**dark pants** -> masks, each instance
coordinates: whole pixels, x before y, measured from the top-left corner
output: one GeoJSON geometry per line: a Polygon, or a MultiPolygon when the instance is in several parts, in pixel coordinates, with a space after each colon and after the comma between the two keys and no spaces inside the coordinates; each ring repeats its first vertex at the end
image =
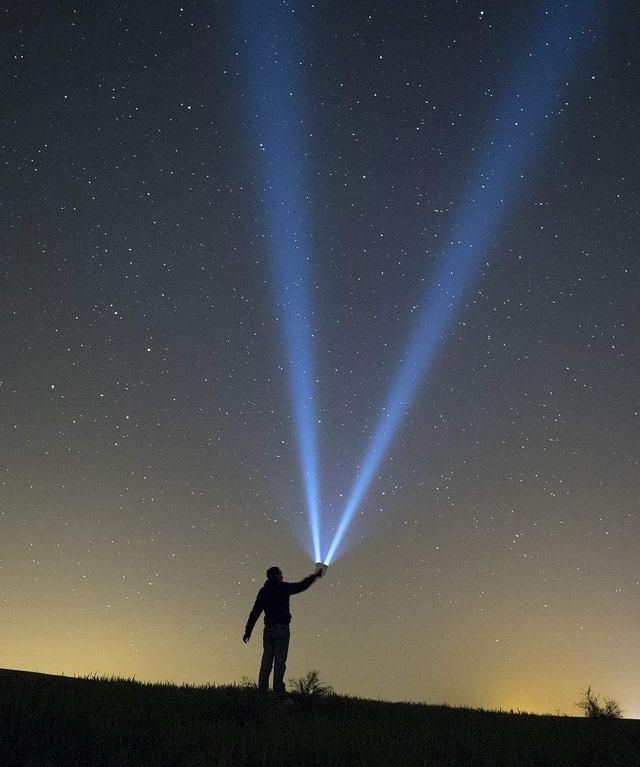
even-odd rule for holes
{"type": "Polygon", "coordinates": [[[263,635],[263,653],[259,676],[258,689],[267,692],[269,684],[269,678],[273,665],[273,690],[279,694],[284,694],[285,690],[284,677],[290,637],[289,625],[276,624],[274,625],[265,625],[263,635]]]}

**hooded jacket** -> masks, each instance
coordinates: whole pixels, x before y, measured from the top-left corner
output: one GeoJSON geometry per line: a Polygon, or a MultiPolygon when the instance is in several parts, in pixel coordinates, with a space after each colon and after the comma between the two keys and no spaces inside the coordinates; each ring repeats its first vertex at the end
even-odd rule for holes
{"type": "Polygon", "coordinates": [[[296,583],[268,579],[258,593],[255,603],[251,611],[246,626],[245,633],[250,635],[263,610],[265,614],[265,625],[283,624],[288,625],[291,621],[291,615],[289,607],[289,600],[290,596],[307,590],[315,581],[317,576],[313,574],[296,583]]]}

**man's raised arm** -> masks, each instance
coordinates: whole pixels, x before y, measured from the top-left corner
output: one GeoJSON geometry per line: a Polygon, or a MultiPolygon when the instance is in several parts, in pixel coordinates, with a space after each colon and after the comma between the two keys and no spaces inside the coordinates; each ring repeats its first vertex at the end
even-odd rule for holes
{"type": "Polygon", "coordinates": [[[320,577],[321,577],[320,573],[316,572],[298,582],[294,583],[287,583],[289,594],[296,594],[306,590],[320,577]]]}

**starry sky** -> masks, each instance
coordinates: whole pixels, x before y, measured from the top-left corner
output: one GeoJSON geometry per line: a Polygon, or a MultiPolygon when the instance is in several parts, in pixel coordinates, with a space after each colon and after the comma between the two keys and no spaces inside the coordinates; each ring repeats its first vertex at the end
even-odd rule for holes
{"type": "MultiPolygon", "coordinates": [[[[320,493],[326,538],[339,516],[437,265],[482,152],[540,14],[561,19],[562,2],[266,1],[251,10],[234,1],[99,3],[39,0],[2,5],[0,252],[0,666],[67,674],[118,674],[142,679],[221,684],[257,676],[261,635],[241,643],[245,621],[267,567],[278,564],[291,581],[313,571],[298,446],[272,268],[265,184],[255,126],[255,49],[241,15],[286,17],[292,30],[308,212],[320,493]]],[[[640,717],[640,508],[640,256],[640,179],[635,150],[640,129],[636,17],[633,1],[597,4],[589,23],[567,32],[584,42],[579,57],[553,94],[544,128],[482,256],[482,267],[459,306],[325,578],[294,599],[288,677],[316,669],[337,691],[375,698],[578,714],[573,704],[587,685],[619,701],[628,716],[640,717]]]]}

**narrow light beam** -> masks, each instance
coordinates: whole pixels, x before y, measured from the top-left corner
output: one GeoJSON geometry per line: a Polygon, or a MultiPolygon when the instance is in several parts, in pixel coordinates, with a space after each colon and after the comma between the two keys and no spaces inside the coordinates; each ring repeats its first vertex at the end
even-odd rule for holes
{"type": "Polygon", "coordinates": [[[552,118],[564,105],[560,92],[578,58],[579,48],[585,47],[590,35],[588,26],[598,2],[580,1],[554,6],[540,18],[530,45],[523,53],[524,61],[513,79],[513,86],[504,103],[482,161],[474,174],[454,228],[454,237],[445,253],[434,284],[425,293],[421,312],[400,364],[399,372],[386,398],[381,415],[364,456],[324,562],[331,563],[411,403],[418,386],[428,371],[461,302],[475,281],[491,237],[503,219],[522,173],[552,118]]]}
{"type": "Polygon", "coordinates": [[[251,69],[253,124],[262,173],[263,205],[269,240],[269,252],[275,285],[276,313],[281,329],[297,439],[298,453],[305,494],[314,561],[320,561],[319,484],[318,473],[312,318],[311,261],[307,160],[303,146],[304,124],[300,107],[301,79],[300,75],[302,46],[292,12],[285,4],[265,4],[259,0],[249,0],[244,4],[244,25],[251,69]]]}

